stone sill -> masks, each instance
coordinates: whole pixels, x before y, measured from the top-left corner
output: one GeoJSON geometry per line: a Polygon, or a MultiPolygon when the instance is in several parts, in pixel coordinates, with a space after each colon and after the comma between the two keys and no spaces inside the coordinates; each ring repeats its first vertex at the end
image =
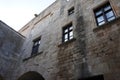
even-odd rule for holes
{"type": "Polygon", "coordinates": [[[70,43],[71,43],[77,39],[74,38],[66,42],[64,42],[58,45],[58,47],[61,47],[69,44],[70,43]]]}
{"type": "Polygon", "coordinates": [[[93,32],[96,32],[102,29],[104,29],[111,26],[113,24],[117,22],[119,22],[120,18],[120,16],[117,17],[117,18],[113,20],[102,25],[101,26],[97,26],[97,28],[95,28],[94,27],[93,32]]]}
{"type": "Polygon", "coordinates": [[[40,52],[36,54],[32,55],[31,56],[24,59],[23,60],[24,63],[26,61],[37,56],[43,53],[43,51],[40,52]]]}

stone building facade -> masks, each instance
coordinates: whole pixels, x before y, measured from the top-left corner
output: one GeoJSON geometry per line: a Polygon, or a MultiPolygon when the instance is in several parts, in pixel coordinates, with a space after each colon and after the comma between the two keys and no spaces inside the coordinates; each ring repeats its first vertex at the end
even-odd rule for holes
{"type": "Polygon", "coordinates": [[[119,36],[120,30],[120,1],[118,0],[56,0],[55,2],[42,12],[33,19],[22,28],[18,31],[24,36],[25,36],[24,42],[21,48],[19,59],[11,76],[11,80],[66,80],[120,80],[120,34],[119,36]]]}

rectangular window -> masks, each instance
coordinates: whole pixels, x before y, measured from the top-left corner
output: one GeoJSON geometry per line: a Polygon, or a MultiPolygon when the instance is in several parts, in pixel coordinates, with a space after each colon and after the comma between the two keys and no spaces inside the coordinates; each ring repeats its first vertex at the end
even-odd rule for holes
{"type": "Polygon", "coordinates": [[[106,23],[107,22],[109,22],[115,19],[115,15],[109,2],[99,8],[95,9],[94,12],[96,20],[98,26],[100,26],[106,23]]]}
{"type": "Polygon", "coordinates": [[[38,53],[38,51],[41,41],[40,42],[41,38],[40,37],[38,38],[34,40],[33,39],[33,44],[32,51],[31,55],[34,55],[38,53]]]}
{"type": "Polygon", "coordinates": [[[71,22],[70,24],[69,24],[63,28],[63,42],[66,42],[72,39],[73,39],[73,27],[71,22]]]}
{"type": "Polygon", "coordinates": [[[70,8],[68,11],[68,15],[70,15],[74,13],[74,7],[70,8]]]}

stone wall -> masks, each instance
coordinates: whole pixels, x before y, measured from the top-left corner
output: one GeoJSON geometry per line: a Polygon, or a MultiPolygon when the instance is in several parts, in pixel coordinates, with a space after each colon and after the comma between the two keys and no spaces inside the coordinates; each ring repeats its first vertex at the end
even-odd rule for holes
{"type": "MultiPolygon", "coordinates": [[[[1,21],[0,22],[0,75],[6,80],[10,80],[15,69],[16,65],[18,62],[18,58],[20,57],[21,47],[23,43],[24,39],[24,37],[20,34],[12,29],[7,25],[1,21]]],[[[0,79],[1,80],[1,77],[0,79]]]]}
{"type": "Polygon", "coordinates": [[[87,54],[86,59],[87,65],[88,63],[89,70],[92,76],[94,75],[98,75],[103,74],[105,80],[116,80],[120,79],[120,77],[118,76],[120,73],[118,72],[120,72],[118,68],[120,64],[119,60],[120,48],[120,35],[119,37],[120,29],[120,21],[119,23],[120,17],[120,10],[119,0],[103,0],[99,1],[95,0],[88,0],[90,1],[85,0],[81,0],[83,11],[84,20],[86,28],[86,40],[85,38],[86,44],[86,50],[87,54]],[[108,1],[109,1],[115,13],[116,17],[117,18],[113,21],[107,23],[99,27],[96,24],[93,11],[94,8],[98,7],[103,4],[107,2],[108,1]],[[89,4],[91,5],[88,5],[89,4]]]}
{"type": "Polygon", "coordinates": [[[76,80],[97,75],[103,75],[105,80],[118,80],[120,79],[119,75],[120,73],[119,68],[120,64],[119,60],[120,50],[120,35],[119,37],[120,29],[120,21],[119,23],[120,17],[119,19],[120,11],[120,4],[119,0],[68,0],[70,1],[64,0],[58,0],[50,6],[41,13],[22,28],[19,32],[25,36],[26,36],[26,39],[24,45],[22,49],[23,53],[20,59],[20,63],[16,70],[13,80],[17,80],[21,75],[30,71],[34,71],[37,72],[43,76],[45,80],[76,80]],[[116,20],[107,23],[99,27],[96,24],[93,9],[105,3],[107,1],[109,1],[114,11],[116,16],[116,20]],[[66,43],[62,43],[62,28],[66,25],[70,23],[71,21],[73,25],[73,28],[74,38],[66,43]],[[37,37],[41,37],[41,43],[39,47],[39,54],[35,56],[31,56],[31,53],[33,44],[33,40],[37,38],[37,37]],[[75,10],[73,14],[68,16],[68,11],[73,5],[75,10]]]}

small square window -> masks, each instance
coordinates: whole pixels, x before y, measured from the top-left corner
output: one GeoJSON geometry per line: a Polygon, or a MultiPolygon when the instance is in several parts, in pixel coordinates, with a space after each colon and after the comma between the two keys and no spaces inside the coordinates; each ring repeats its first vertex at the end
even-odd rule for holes
{"type": "Polygon", "coordinates": [[[70,15],[74,13],[74,7],[70,8],[68,11],[68,15],[70,15]]]}
{"type": "Polygon", "coordinates": [[[71,22],[70,24],[69,24],[63,28],[63,42],[66,42],[72,39],[73,39],[73,27],[71,22]]]}
{"type": "Polygon", "coordinates": [[[96,20],[98,26],[100,26],[106,23],[107,22],[109,22],[115,19],[116,18],[111,6],[109,2],[105,4],[99,8],[95,9],[94,12],[96,20]]]}
{"type": "Polygon", "coordinates": [[[33,44],[32,51],[31,55],[34,55],[38,53],[38,51],[41,41],[41,37],[38,38],[34,40],[33,39],[33,44]]]}

